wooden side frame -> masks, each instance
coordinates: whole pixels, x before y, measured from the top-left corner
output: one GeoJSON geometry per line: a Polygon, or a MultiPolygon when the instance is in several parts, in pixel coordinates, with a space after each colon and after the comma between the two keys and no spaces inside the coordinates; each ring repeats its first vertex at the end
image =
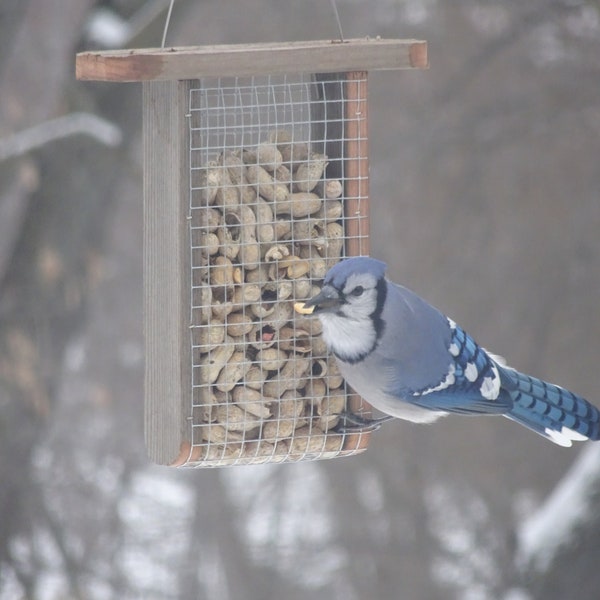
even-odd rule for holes
{"type": "Polygon", "coordinates": [[[162,81],[158,82],[144,82],[143,87],[144,253],[144,332],[146,348],[145,383],[146,402],[145,419],[145,439],[149,456],[154,462],[164,465],[173,463],[180,454],[181,447],[191,439],[191,348],[189,327],[190,319],[190,261],[188,216],[189,212],[189,128],[186,118],[190,85],[189,81],[162,81]]]}
{"type": "Polygon", "coordinates": [[[369,211],[369,166],[368,143],[368,103],[367,98],[368,72],[348,72],[346,87],[346,121],[345,130],[346,146],[345,153],[347,182],[345,193],[347,197],[345,202],[346,234],[348,238],[348,256],[366,255],[370,254],[369,235],[370,230],[369,211]]]}
{"type": "MultiPolygon", "coordinates": [[[[345,168],[346,182],[344,216],[345,214],[346,256],[368,255],[370,251],[370,217],[368,133],[368,74],[365,70],[347,73],[345,108],[345,168]]],[[[366,449],[370,441],[371,431],[347,435],[344,445],[345,450],[355,449],[359,451],[366,449]]],[[[369,410],[371,406],[357,394],[351,393],[348,399],[348,408],[355,413],[360,409],[369,410]]]]}

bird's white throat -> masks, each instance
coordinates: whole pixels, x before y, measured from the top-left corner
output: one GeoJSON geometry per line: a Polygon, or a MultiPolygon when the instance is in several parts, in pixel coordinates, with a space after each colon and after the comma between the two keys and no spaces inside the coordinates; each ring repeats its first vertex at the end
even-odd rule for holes
{"type": "Polygon", "coordinates": [[[323,337],[329,349],[341,359],[350,362],[356,361],[370,352],[376,344],[376,331],[370,318],[357,320],[331,313],[326,312],[319,315],[323,328],[323,337]]]}

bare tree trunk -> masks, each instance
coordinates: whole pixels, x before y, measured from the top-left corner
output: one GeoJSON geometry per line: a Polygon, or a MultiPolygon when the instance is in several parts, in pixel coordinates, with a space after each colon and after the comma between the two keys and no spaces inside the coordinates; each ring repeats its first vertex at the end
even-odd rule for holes
{"type": "MultiPolygon", "coordinates": [[[[89,175],[81,167],[86,156],[97,164],[97,145],[89,141],[80,144],[60,143],[25,158],[11,160],[0,165],[3,183],[0,187],[0,237],[12,243],[1,245],[3,270],[0,274],[0,457],[0,561],[11,561],[10,544],[13,535],[31,533],[39,492],[31,483],[30,472],[31,459],[46,419],[53,409],[53,394],[66,343],[81,321],[90,284],[92,259],[100,240],[103,191],[92,187],[89,175]],[[73,166],[66,182],[59,175],[66,160],[73,166]]],[[[0,37],[4,51],[0,53],[0,132],[4,135],[54,116],[63,98],[66,82],[72,78],[73,56],[85,14],[93,1],[65,0],[58,2],[32,0],[3,7],[6,17],[0,20],[0,37]]],[[[104,167],[112,171],[114,159],[104,152],[104,167]]]]}

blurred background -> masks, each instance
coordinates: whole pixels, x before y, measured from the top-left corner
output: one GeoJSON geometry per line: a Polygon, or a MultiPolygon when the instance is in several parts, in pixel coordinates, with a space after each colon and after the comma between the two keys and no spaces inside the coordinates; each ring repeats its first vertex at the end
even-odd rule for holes
{"type": "MultiPolygon", "coordinates": [[[[188,471],[151,466],[145,456],[143,427],[141,84],[78,83],[73,76],[76,51],[101,48],[159,46],[168,2],[161,0],[3,0],[0,10],[0,599],[150,599],[265,600],[326,599],[527,600],[598,599],[600,584],[600,452],[595,445],[562,449],[503,419],[449,418],[432,427],[390,422],[374,435],[369,450],[361,456],[314,463],[188,471]]],[[[370,127],[373,255],[388,261],[390,278],[409,286],[463,325],[478,341],[522,370],[563,385],[598,403],[598,358],[600,354],[600,5],[594,0],[507,0],[499,4],[480,0],[337,0],[345,37],[377,36],[428,40],[431,69],[371,74],[370,127]]],[[[323,0],[176,0],[166,45],[188,45],[334,38],[339,35],[330,3],[323,0]]]]}

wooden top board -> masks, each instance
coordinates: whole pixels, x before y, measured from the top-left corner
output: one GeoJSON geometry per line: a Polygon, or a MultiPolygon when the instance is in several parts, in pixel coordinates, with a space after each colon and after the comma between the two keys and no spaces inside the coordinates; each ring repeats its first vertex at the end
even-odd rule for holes
{"type": "Polygon", "coordinates": [[[122,82],[161,80],[183,80],[210,77],[244,76],[268,74],[302,73],[315,73],[424,68],[428,68],[427,42],[416,40],[399,40],[375,38],[332,40],[182,47],[161,49],[137,49],[83,52],[76,55],[76,79],[122,82]]]}

